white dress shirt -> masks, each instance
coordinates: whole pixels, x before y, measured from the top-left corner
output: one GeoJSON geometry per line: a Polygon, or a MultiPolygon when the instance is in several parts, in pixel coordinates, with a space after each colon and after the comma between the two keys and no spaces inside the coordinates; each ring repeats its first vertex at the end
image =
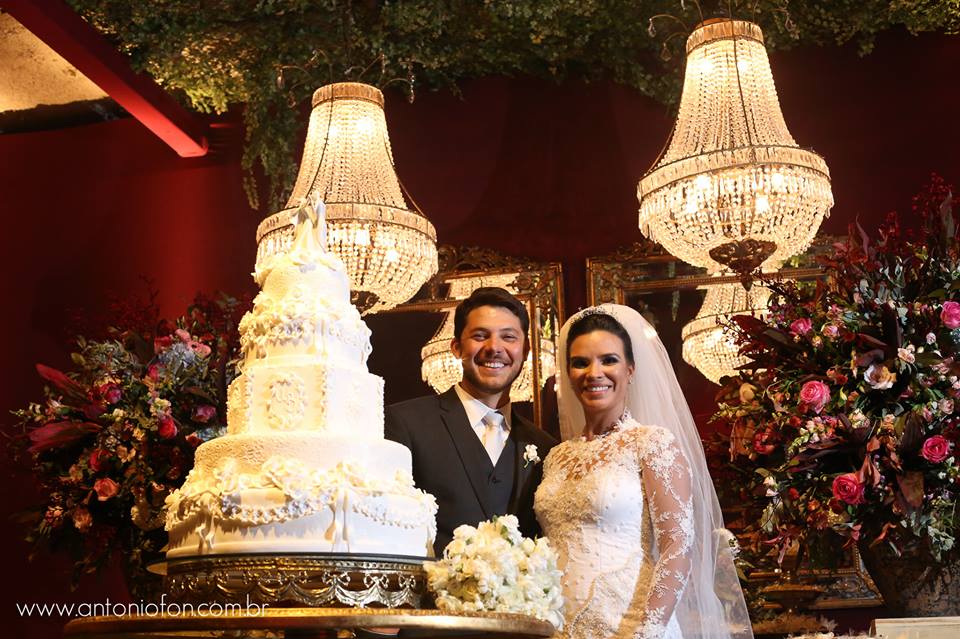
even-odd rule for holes
{"type": "Polygon", "coordinates": [[[496,465],[499,456],[506,444],[511,426],[511,403],[509,402],[497,409],[493,409],[471,395],[457,383],[454,388],[465,410],[469,424],[488,453],[492,463],[496,465]],[[492,429],[496,431],[491,435],[488,431],[487,416],[492,413],[499,413],[503,416],[499,429],[492,429]],[[493,437],[493,442],[489,439],[493,437]]]}

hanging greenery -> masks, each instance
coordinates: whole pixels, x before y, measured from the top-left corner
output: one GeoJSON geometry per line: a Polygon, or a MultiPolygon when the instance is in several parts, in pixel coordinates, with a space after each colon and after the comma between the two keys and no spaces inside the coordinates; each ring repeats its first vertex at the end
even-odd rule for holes
{"type": "Polygon", "coordinates": [[[454,87],[459,80],[490,75],[527,75],[549,78],[611,79],[667,103],[675,98],[681,81],[684,37],[701,18],[720,14],[755,20],[763,27],[769,49],[783,49],[799,42],[818,44],[857,42],[862,52],[869,52],[876,34],[900,25],[911,31],[960,31],[960,4],[955,0],[826,0],[789,3],[785,0],[746,0],[697,3],[689,0],[224,0],[69,0],[72,6],[129,57],[134,69],[146,71],[198,113],[220,113],[237,104],[244,104],[246,192],[253,208],[259,206],[255,169],[265,176],[268,209],[276,211],[295,182],[299,149],[292,146],[305,122],[298,112],[318,86],[334,81],[355,80],[404,90],[411,100],[420,87],[454,87]]]}

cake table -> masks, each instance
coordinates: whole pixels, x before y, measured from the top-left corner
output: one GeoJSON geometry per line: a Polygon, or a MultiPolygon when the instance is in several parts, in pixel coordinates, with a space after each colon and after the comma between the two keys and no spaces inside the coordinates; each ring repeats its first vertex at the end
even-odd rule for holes
{"type": "Polygon", "coordinates": [[[355,636],[355,630],[367,628],[400,628],[400,638],[407,637],[441,638],[446,637],[496,637],[500,639],[533,639],[550,637],[555,631],[551,624],[528,616],[502,613],[472,613],[450,614],[437,610],[365,608],[275,608],[258,613],[211,614],[203,613],[87,617],[69,621],[64,630],[64,636],[71,639],[218,639],[222,638],[347,639],[355,636]]]}

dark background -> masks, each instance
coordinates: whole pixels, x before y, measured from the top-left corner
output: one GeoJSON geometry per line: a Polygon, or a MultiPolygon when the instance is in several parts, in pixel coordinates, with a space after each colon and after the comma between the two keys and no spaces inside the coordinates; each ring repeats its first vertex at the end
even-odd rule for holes
{"type": "MultiPolygon", "coordinates": [[[[37,362],[66,367],[70,348],[67,308],[101,312],[109,295],[143,293],[142,275],[157,282],[164,316],[178,316],[197,291],[252,292],[256,225],[268,211],[251,211],[242,192],[239,158],[242,133],[234,116],[217,119],[212,153],[200,159],[181,159],[136,121],[125,119],[55,131],[0,136],[0,210],[5,227],[1,236],[4,351],[0,406],[4,414],[39,398],[42,385],[32,366],[37,362]]],[[[606,83],[557,85],[525,78],[491,78],[462,83],[462,96],[421,90],[412,105],[399,95],[387,95],[387,116],[399,177],[437,228],[440,243],[488,247],[501,253],[563,263],[567,315],[585,305],[585,257],[604,254],[638,239],[636,185],[663,145],[673,119],[671,110],[624,87],[606,83]]],[[[821,232],[841,235],[855,218],[870,232],[892,208],[908,213],[910,198],[935,170],[954,183],[960,182],[957,70],[960,66],[960,37],[893,33],[880,37],[875,53],[860,59],[853,48],[801,49],[772,55],[772,65],[786,121],[797,142],[821,152],[831,169],[836,206],[821,232]]],[[[64,621],[20,618],[13,603],[117,600],[124,597],[122,583],[115,573],[85,580],[79,592],[69,593],[65,559],[41,557],[29,563],[22,530],[5,518],[2,537],[5,597],[1,624],[8,636],[57,637],[64,621]]],[[[420,346],[430,335],[404,320],[386,329],[375,319],[373,372],[388,377],[404,344],[420,346]]],[[[16,472],[4,456],[4,514],[13,513],[35,500],[29,476],[16,472]]],[[[698,421],[711,412],[714,387],[693,371],[680,374],[698,421]]],[[[861,621],[878,612],[844,617],[861,621]]]]}

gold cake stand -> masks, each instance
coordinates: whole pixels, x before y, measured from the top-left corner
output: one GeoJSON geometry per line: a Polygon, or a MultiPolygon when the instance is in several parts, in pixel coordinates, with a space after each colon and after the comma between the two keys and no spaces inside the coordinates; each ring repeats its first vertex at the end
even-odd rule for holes
{"type": "Polygon", "coordinates": [[[437,610],[427,610],[367,608],[270,608],[258,614],[242,612],[227,614],[202,613],[87,617],[73,620],[65,626],[64,636],[77,639],[267,639],[347,639],[357,636],[357,630],[377,628],[398,628],[402,637],[495,637],[499,639],[533,639],[550,637],[556,631],[551,624],[528,616],[502,613],[470,613],[450,614],[437,610]]]}

